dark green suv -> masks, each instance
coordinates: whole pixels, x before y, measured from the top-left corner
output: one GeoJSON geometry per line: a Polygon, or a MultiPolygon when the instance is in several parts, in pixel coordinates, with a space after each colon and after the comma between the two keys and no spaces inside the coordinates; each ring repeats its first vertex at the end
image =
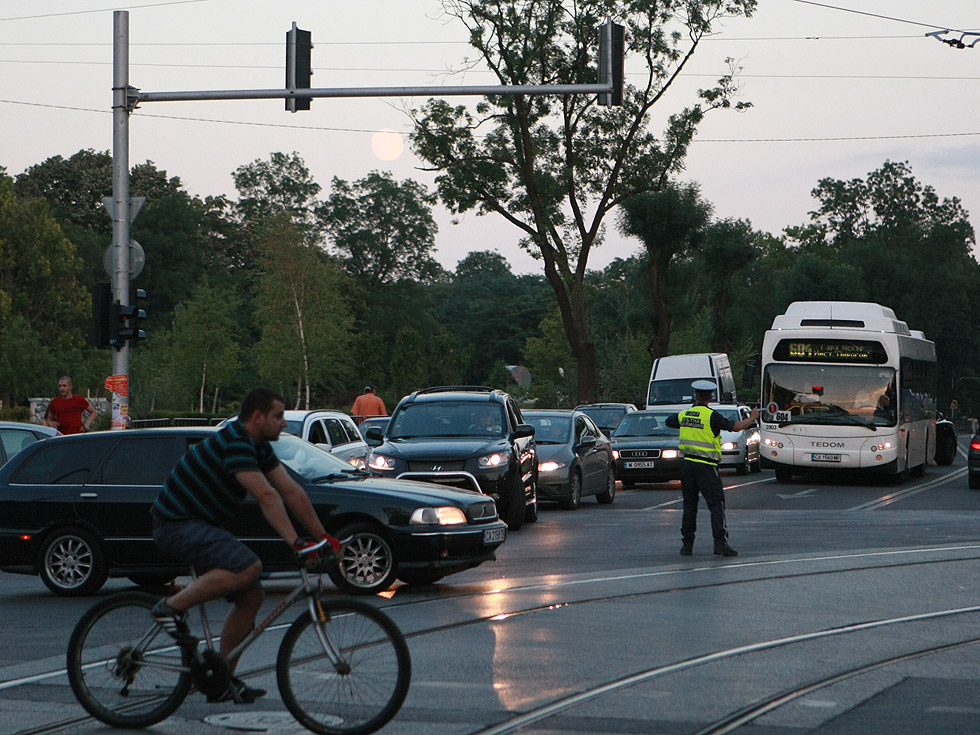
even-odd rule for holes
{"type": "Polygon", "coordinates": [[[512,531],[520,528],[524,522],[537,520],[536,482],[538,473],[533,427],[526,423],[514,398],[505,392],[482,386],[445,386],[423,389],[403,398],[396,408],[386,429],[374,428],[368,430],[367,437],[381,444],[372,448],[368,462],[369,470],[380,475],[419,480],[472,489],[492,497],[498,506],[498,513],[512,531]]]}

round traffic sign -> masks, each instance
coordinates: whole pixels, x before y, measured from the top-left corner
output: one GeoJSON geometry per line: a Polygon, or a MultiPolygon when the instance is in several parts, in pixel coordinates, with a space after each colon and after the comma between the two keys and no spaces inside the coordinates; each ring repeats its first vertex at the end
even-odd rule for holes
{"type": "Polygon", "coordinates": [[[778,412],[779,408],[778,404],[775,402],[771,402],[767,405],[766,409],[769,414],[774,414],[778,412]]]}
{"type": "MultiPolygon", "coordinates": [[[[145,264],[145,253],[141,245],[137,241],[130,239],[129,264],[129,274],[130,278],[134,278],[142,272],[145,264]]],[[[115,270],[115,256],[113,245],[110,244],[104,254],[103,262],[106,273],[112,278],[115,270]]]]}

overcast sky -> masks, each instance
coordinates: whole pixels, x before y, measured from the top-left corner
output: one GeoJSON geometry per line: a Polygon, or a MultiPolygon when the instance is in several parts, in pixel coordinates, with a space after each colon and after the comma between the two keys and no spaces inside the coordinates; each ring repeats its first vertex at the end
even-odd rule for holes
{"type": "MultiPolygon", "coordinates": [[[[659,106],[659,119],[693,101],[693,91],[719,77],[729,56],[741,64],[742,99],[754,105],[748,112],[716,111],[701,125],[682,180],[699,182],[717,217],[748,218],[755,228],[778,234],[787,226],[805,223],[815,203],[810,193],[820,178],[862,178],[887,160],[908,161],[916,178],[945,197],[961,198],[976,228],[980,214],[980,125],[978,88],[980,48],[957,49],[924,34],[936,30],[980,31],[980,4],[975,0],[843,0],[821,3],[798,0],[762,0],[751,19],[730,21],[700,47],[684,78],[659,106]]],[[[130,82],[144,91],[275,88],[283,85],[284,36],[293,21],[312,32],[315,88],[495,83],[487,73],[447,74],[471,55],[462,26],[443,15],[438,0],[363,0],[357,3],[320,0],[148,0],[114,8],[101,0],[0,0],[0,164],[13,176],[53,155],[69,156],[83,148],[111,150],[112,10],[130,10],[130,82]]],[[[276,152],[299,152],[326,193],[333,175],[352,181],[374,170],[390,171],[397,179],[415,178],[431,187],[432,179],[407,148],[392,161],[393,150],[372,149],[373,134],[384,128],[406,133],[410,127],[404,108],[422,105],[423,99],[314,99],[311,112],[285,113],[282,100],[145,103],[132,117],[130,164],[151,160],[196,195],[236,194],[230,174],[239,166],[276,152]]],[[[496,249],[508,258],[516,272],[538,272],[539,265],[517,247],[518,232],[498,218],[464,215],[457,224],[440,206],[436,258],[450,270],[471,250],[496,249]]],[[[622,239],[611,226],[608,240],[589,262],[594,269],[638,251],[638,242],[622,239]]],[[[967,46],[980,37],[966,35],[967,46]]]]}

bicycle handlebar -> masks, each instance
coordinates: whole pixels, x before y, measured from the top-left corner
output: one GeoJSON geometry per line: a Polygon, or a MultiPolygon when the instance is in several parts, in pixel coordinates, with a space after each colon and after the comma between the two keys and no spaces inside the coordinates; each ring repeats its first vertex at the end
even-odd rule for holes
{"type": "MultiPolygon", "coordinates": [[[[295,550],[296,556],[307,556],[318,552],[326,546],[330,546],[330,539],[326,537],[300,549],[295,550]]],[[[342,548],[351,541],[352,537],[346,537],[348,538],[338,540],[342,548]]]]}

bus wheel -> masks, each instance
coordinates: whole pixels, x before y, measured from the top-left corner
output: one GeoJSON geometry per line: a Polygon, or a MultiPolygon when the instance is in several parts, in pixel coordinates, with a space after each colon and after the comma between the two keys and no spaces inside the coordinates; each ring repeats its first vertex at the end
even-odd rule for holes
{"type": "Polygon", "coordinates": [[[793,476],[792,470],[787,467],[776,467],[775,471],[776,481],[783,483],[787,483],[791,481],[793,476]]]}

